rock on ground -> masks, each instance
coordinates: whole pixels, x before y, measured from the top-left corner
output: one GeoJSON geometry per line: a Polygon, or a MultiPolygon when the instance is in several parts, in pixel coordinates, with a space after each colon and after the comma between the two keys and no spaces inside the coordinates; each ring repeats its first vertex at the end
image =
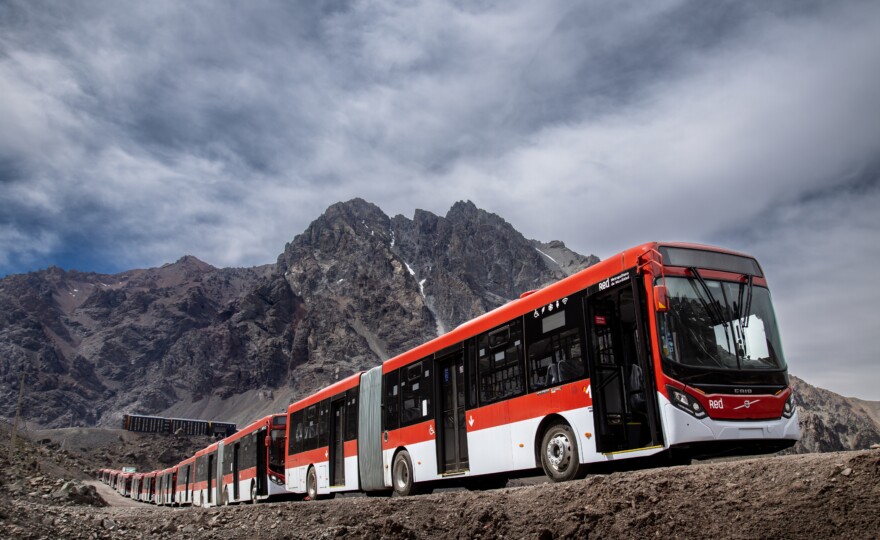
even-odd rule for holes
{"type": "Polygon", "coordinates": [[[507,538],[559,539],[574,538],[877,538],[880,533],[880,451],[776,456],[593,476],[584,480],[560,484],[542,484],[484,492],[452,491],[408,498],[375,498],[348,496],[326,501],[288,502],[215,508],[167,508],[144,505],[132,508],[113,507],[57,506],[50,502],[14,497],[0,513],[0,538],[209,538],[213,539],[258,538],[283,539],[350,538],[360,539],[507,538]]]}

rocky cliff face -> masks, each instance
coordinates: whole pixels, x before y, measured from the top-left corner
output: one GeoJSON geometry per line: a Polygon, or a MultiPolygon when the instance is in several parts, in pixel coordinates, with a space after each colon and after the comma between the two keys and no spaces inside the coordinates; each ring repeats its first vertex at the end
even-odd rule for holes
{"type": "Polygon", "coordinates": [[[868,449],[871,445],[880,443],[880,426],[873,412],[880,409],[880,403],[847,398],[830,391],[812,386],[800,379],[792,376],[792,381],[799,410],[798,412],[801,423],[802,439],[791,451],[795,453],[840,451],[854,449],[868,449]]]}
{"type": "Polygon", "coordinates": [[[216,269],[192,257],[185,257],[174,263],[155,269],[131,271],[115,275],[103,275],[50,268],[44,271],[6,277],[0,283],[0,415],[14,417],[21,371],[25,373],[24,417],[45,426],[93,425],[109,413],[118,420],[117,410],[136,409],[146,412],[160,410],[178,398],[172,386],[178,382],[198,393],[201,369],[190,370],[171,353],[194,336],[216,324],[218,311],[254,286],[266,272],[266,268],[242,269],[216,269]]]}
{"type": "Polygon", "coordinates": [[[51,269],[0,279],[0,416],[14,417],[19,375],[25,371],[25,418],[42,426],[116,425],[123,412],[156,414],[182,402],[224,399],[255,389],[283,389],[285,395],[300,397],[320,386],[376,364],[507,301],[597,261],[568,250],[561,242],[543,243],[527,240],[502,218],[478,209],[471,203],[457,203],[444,218],[419,210],[413,219],[388,217],[376,206],[358,199],[334,205],[284,248],[276,264],[252,269],[218,269],[190,256],[160,268],[105,275],[51,269]]]}

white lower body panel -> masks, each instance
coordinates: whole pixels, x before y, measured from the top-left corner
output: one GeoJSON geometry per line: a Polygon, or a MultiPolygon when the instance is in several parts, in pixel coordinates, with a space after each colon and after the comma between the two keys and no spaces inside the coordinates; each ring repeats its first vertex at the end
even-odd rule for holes
{"type": "Polygon", "coordinates": [[[796,410],[790,418],[782,418],[771,420],[727,421],[708,418],[698,419],[672,405],[666,398],[658,394],[663,415],[664,436],[668,445],[673,445],[697,442],[750,440],[800,440],[799,420],[796,410]]]}
{"type": "Polygon", "coordinates": [[[298,467],[287,469],[285,471],[286,485],[285,492],[303,494],[307,492],[307,477],[309,468],[314,467],[317,475],[317,488],[318,494],[327,494],[332,493],[359,490],[359,479],[358,460],[357,456],[344,457],[344,485],[330,486],[329,469],[329,461],[325,461],[298,467]]]}

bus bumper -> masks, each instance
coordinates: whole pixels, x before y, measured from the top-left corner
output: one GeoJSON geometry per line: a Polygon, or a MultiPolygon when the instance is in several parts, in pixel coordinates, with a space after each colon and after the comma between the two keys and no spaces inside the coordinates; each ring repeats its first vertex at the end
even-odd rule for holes
{"type": "Polygon", "coordinates": [[[800,439],[800,434],[798,414],[796,409],[791,418],[781,418],[769,420],[729,421],[708,418],[698,419],[679,409],[663,398],[662,405],[667,446],[687,451],[695,458],[728,455],[749,455],[771,453],[791,447],[800,439]]]}

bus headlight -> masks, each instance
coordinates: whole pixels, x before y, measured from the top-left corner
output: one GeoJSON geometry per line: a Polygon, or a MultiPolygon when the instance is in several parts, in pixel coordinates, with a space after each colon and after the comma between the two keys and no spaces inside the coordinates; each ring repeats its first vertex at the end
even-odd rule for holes
{"type": "Polygon", "coordinates": [[[787,399],[784,405],[782,415],[785,418],[791,418],[794,413],[796,408],[794,398],[794,392],[792,392],[787,399]]]}
{"type": "Polygon", "coordinates": [[[671,400],[672,404],[678,408],[699,419],[705,418],[707,414],[705,410],[699,402],[695,398],[680,390],[669,385],[667,387],[671,400]]]}

